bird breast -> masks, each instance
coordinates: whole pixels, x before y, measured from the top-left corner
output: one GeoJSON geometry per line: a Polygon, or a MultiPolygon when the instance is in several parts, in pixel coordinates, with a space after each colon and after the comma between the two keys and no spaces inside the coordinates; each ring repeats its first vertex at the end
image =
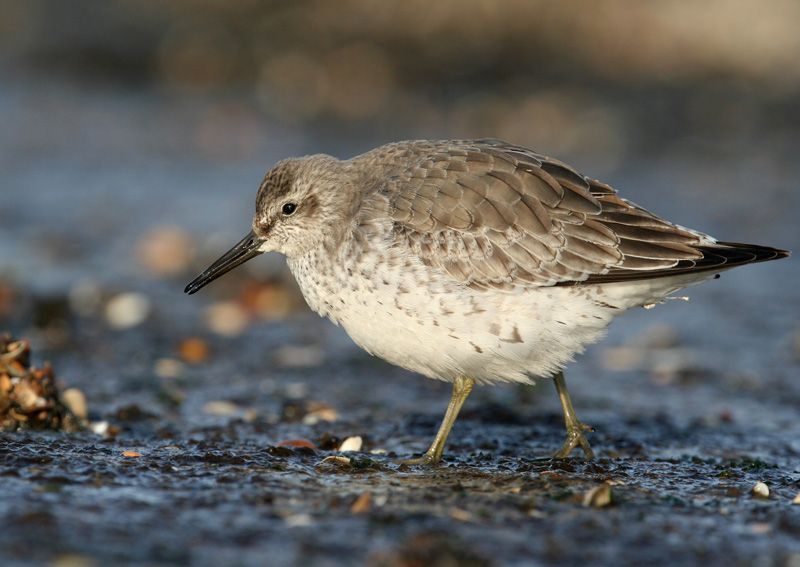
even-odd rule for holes
{"type": "Polygon", "coordinates": [[[452,381],[456,376],[468,375],[480,383],[513,381],[529,383],[532,376],[548,376],[559,369],[587,344],[598,339],[614,314],[613,310],[593,300],[587,288],[529,288],[510,293],[493,290],[476,290],[459,283],[399,248],[382,243],[381,239],[351,239],[334,252],[320,248],[288,262],[309,306],[316,312],[344,328],[355,343],[370,353],[396,365],[432,378],[452,381]]]}

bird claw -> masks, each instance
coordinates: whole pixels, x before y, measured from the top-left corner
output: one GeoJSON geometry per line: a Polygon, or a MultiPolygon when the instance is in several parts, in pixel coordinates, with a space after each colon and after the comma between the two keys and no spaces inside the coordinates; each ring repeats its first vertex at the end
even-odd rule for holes
{"type": "Polygon", "coordinates": [[[567,436],[561,449],[556,452],[553,456],[554,459],[565,459],[569,457],[573,450],[579,447],[583,450],[585,459],[590,460],[594,459],[595,455],[583,432],[592,432],[595,430],[590,426],[579,422],[567,428],[567,436]]]}
{"type": "Polygon", "coordinates": [[[410,466],[434,466],[439,463],[440,459],[434,456],[433,454],[426,452],[422,456],[414,458],[408,459],[397,460],[398,464],[410,466]]]}

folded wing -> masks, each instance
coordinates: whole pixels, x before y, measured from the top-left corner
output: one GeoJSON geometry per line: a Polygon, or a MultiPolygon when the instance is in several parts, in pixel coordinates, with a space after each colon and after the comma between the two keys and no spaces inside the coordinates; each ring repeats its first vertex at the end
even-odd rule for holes
{"type": "Polygon", "coordinates": [[[620,197],[610,186],[583,176],[564,163],[498,140],[416,143],[417,162],[389,178],[384,189],[396,241],[409,247],[424,263],[441,269],[456,280],[472,287],[510,289],[519,286],[543,286],[609,282],[652,278],[699,270],[709,270],[778,257],[782,250],[717,242],[709,236],[673,224],[620,197]]]}

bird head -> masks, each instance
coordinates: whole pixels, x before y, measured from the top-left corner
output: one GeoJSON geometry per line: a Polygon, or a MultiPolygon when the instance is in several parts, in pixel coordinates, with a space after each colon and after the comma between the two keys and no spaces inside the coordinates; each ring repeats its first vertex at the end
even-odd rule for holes
{"type": "Polygon", "coordinates": [[[259,187],[251,230],[245,237],[188,285],[184,292],[193,294],[212,281],[258,255],[268,252],[279,252],[290,258],[297,257],[330,241],[335,240],[348,224],[346,219],[352,208],[352,192],[348,191],[347,170],[339,160],[325,155],[316,155],[307,157],[283,160],[268,171],[259,187]]]}

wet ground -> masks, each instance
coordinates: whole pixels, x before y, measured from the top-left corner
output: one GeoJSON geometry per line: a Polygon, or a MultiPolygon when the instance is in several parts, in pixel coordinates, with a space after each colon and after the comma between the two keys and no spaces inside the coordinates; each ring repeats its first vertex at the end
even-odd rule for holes
{"type": "MultiPolygon", "coordinates": [[[[800,565],[800,457],[800,272],[794,259],[740,269],[688,292],[692,298],[625,315],[567,373],[578,415],[597,430],[589,437],[599,457],[594,461],[546,459],[562,443],[563,429],[553,386],[481,388],[469,399],[451,437],[445,462],[432,470],[400,466],[395,459],[423,451],[431,440],[449,396],[448,387],[386,365],[359,351],[340,330],[297,307],[282,311],[276,303],[297,301],[278,258],[265,258],[192,298],[181,293],[190,276],[245,233],[257,183],[267,166],[287,155],[319,150],[345,156],[379,141],[366,136],[346,143],[271,126],[251,127],[247,113],[215,99],[184,105],[162,95],[88,91],[62,83],[36,89],[22,80],[5,83],[0,99],[5,126],[0,132],[0,328],[31,339],[36,364],[50,359],[62,384],[84,391],[92,423],[107,425],[106,434],[20,431],[0,434],[0,556],[3,565],[209,564],[440,565],[621,564],[800,565]],[[142,240],[157,226],[176,227],[195,242],[195,251],[175,275],[159,271],[157,260],[141,262],[142,240]],[[245,296],[255,281],[273,291],[239,329],[215,325],[214,307],[245,296]],[[115,298],[132,293],[148,302],[138,321],[108,308],[115,298]],[[364,441],[359,452],[338,454],[341,441],[357,435],[364,441]],[[766,499],[751,492],[758,481],[770,489],[766,499]]],[[[800,250],[800,198],[795,188],[800,169],[790,143],[701,160],[690,151],[627,161],[604,176],[626,196],[678,222],[727,238],[800,250]]]]}

